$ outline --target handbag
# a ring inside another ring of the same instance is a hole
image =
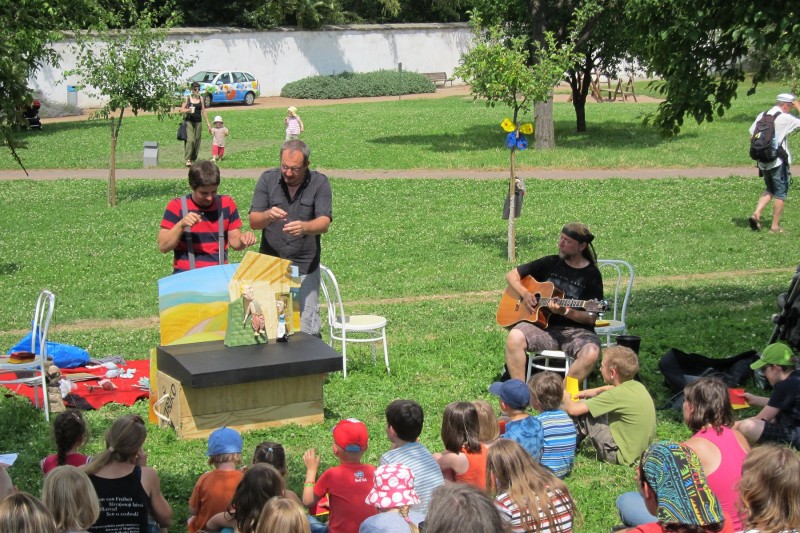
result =
[[[187,136],[187,126],[185,121],[182,121],[179,125],[177,132],[177,140],[183,141],[187,141],[188,137]]]

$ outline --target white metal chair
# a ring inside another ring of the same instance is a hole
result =
[[[613,341],[617,336],[627,334],[627,325],[626,321],[627,309],[634,280],[634,270],[631,264],[622,260],[598,260],[597,265],[603,275],[604,283],[606,289],[613,287],[613,291],[605,291],[605,297],[609,304],[609,308],[601,319],[609,321],[608,325],[595,327],[595,331],[601,338],[602,346],[614,345]]]
[[[620,260],[598,260],[597,265],[604,277],[604,284],[605,288],[613,287],[613,291],[609,294],[604,291],[606,299],[609,303],[609,310],[603,315],[602,320],[608,320],[608,325],[595,327],[595,331],[600,338],[602,346],[608,346],[612,344],[612,339],[619,335],[624,335],[627,331],[626,321],[627,307],[629,301],[634,279],[634,270],[630,263]],[[530,378],[533,369],[557,372],[567,376],[571,362],[564,352],[559,350],[545,350],[538,353],[529,353],[526,376],[526,380]],[[587,383],[584,379],[584,389]],[[607,317],[610,311],[611,316]]]
[[[327,304],[327,310],[330,339],[329,344],[333,347],[335,340],[341,341],[342,347],[343,377],[347,378],[347,343],[371,343],[373,363],[376,364],[376,356],[375,343],[379,341],[383,343],[384,359],[387,373],[390,373],[387,342],[385,329],[387,322],[386,318],[375,315],[346,315],[344,309],[338,283],[332,271],[324,265],[320,265],[321,279],[320,287]]]
[[[30,352],[37,355],[31,362],[18,364],[9,363],[9,356],[0,357],[0,373],[16,373],[16,379],[0,380],[1,385],[31,385],[34,389],[35,406],[39,407],[39,397],[38,388],[41,387],[42,395],[42,402],[45,415],[45,419],[49,421],[49,400],[47,394],[46,376],[48,361],[46,342],[47,334],[55,303],[55,296],[50,290],[42,290],[37,299],[32,327],[31,344]]]

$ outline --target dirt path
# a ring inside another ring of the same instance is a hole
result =
[[[787,274],[787,280],[796,270],[792,268],[772,268],[770,269],[759,269],[666,276],[637,277],[635,283],[638,288],[650,287],[678,282],[687,282],[707,280],[732,280],[746,276],[782,273]],[[348,301],[347,305],[369,305],[373,307],[431,301],[459,300],[472,302],[479,301],[498,301],[503,289],[496,290],[416,296],[393,298]],[[67,332],[86,331],[103,329],[130,330],[148,329],[158,327],[159,323],[159,317],[155,316],[142,318],[103,320],[92,319],[80,320],[65,324],[55,324],[50,330],[58,332]],[[4,332],[15,335],[25,335],[29,330],[17,329]]]

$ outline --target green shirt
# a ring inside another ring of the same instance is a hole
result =
[[[611,433],[618,448],[618,463],[628,465],[633,464],[647,448],[655,435],[656,420],[654,403],[646,388],[638,381],[630,380],[585,401],[591,415],[596,418],[608,413],[608,421]]]

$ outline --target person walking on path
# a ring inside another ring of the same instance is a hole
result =
[[[287,110],[287,116],[284,120],[284,124],[286,128],[285,133],[285,141],[294,140],[299,138],[300,133],[304,132],[304,125],[299,115],[295,106],[290,106]]]
[[[770,233],[783,233],[780,222],[791,181],[790,167],[792,160],[787,141],[787,137],[800,127],[800,119],[792,115],[789,111],[793,108],[800,113],[800,103],[793,94],[782,93],[777,96],[775,106],[764,113],[758,115],[749,130],[752,137],[756,130],[756,126],[765,114],[776,115],[774,120],[775,138],[780,155],[774,160],[766,163],[758,162],[759,175],[764,177],[765,189],[758,201],[755,211],[749,218],[749,225],[753,231],[759,231],[761,227],[760,218],[763,210],[772,199],[773,201],[773,216]]]
[[[187,137],[184,146],[184,157],[186,161],[186,166],[189,167],[197,160],[200,148],[202,133],[202,124],[204,120],[210,134],[211,127],[202,97],[199,93],[200,85],[197,81],[191,84],[191,93],[182,103],[180,110],[181,113],[186,113]]]

